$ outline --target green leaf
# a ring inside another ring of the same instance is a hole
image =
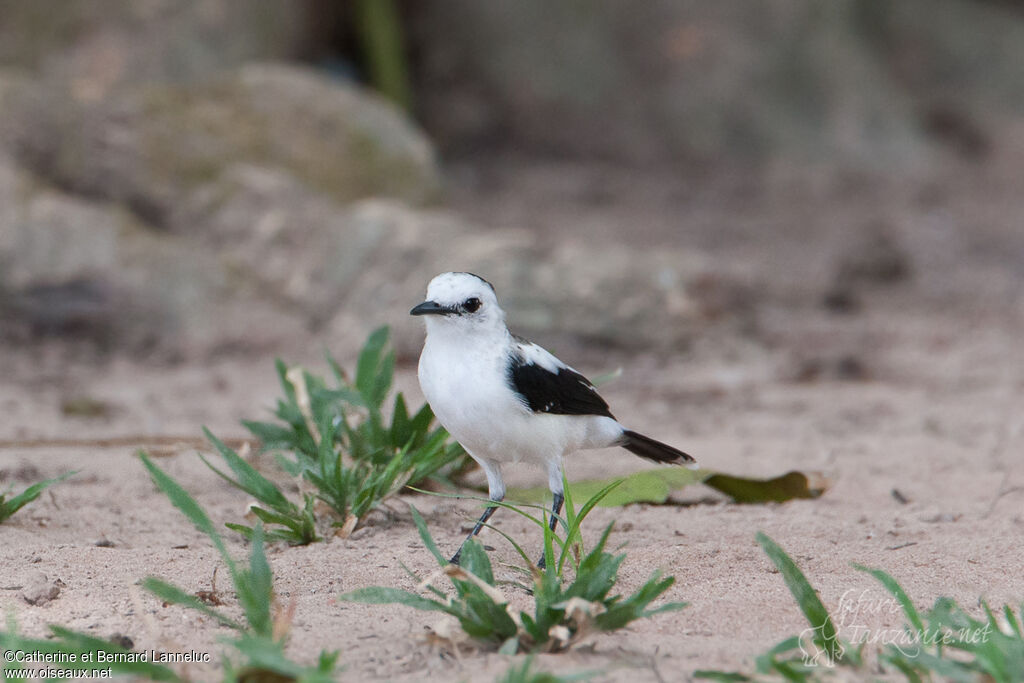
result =
[[[588,620],[596,629],[615,630],[635,620],[686,607],[686,603],[668,603],[651,608],[651,604],[673,585],[674,577],[661,578],[657,573],[640,589],[627,597],[611,595],[624,555],[614,556],[604,551],[613,525],[608,526],[593,550],[579,563],[572,581],[568,586],[554,567],[556,545],[564,547],[565,542],[548,529],[546,521],[510,504],[482,501],[510,509],[544,527],[545,552],[550,568],[546,571],[537,571],[519,545],[509,539],[530,567],[529,573],[533,578],[534,613],[519,612],[517,621],[509,612],[505,599],[487,588],[494,585],[493,570],[488,555],[474,538],[466,544],[462,556],[462,571],[446,571],[455,589],[455,597],[434,586],[425,587],[440,600],[427,598],[402,590],[383,587],[366,588],[342,595],[342,599],[367,603],[403,604],[419,609],[444,612],[456,617],[465,633],[472,638],[509,653],[522,649],[540,651],[551,648],[552,628],[564,625],[572,635],[581,624],[569,620],[566,610],[573,597],[599,605],[605,609]],[[411,507],[413,517],[425,545],[441,566],[447,566],[418,511]],[[611,487],[606,487],[577,515],[572,509],[572,502],[569,498],[567,512],[577,530],[584,516]]]
[[[741,683],[755,680],[750,677],[737,672],[729,672],[714,670],[697,670],[693,672],[693,678],[714,680],[726,683]]]
[[[204,457],[199,456],[208,467],[228,482],[247,493],[266,505],[280,512],[295,512],[295,506],[291,504],[277,486],[267,479],[233,450],[229,448],[210,432],[207,428],[203,427],[203,431],[207,438],[215,447],[238,479],[232,479],[209,463]]]
[[[271,423],[247,420],[243,420],[241,424],[260,441],[264,450],[270,450],[280,448],[290,448],[293,442],[293,432],[291,428]]]
[[[355,385],[370,409],[379,411],[384,399],[391,385],[394,360],[394,354],[384,354],[384,348],[387,343],[389,332],[388,327],[384,326],[372,332],[363,347],[357,362]]]
[[[435,558],[442,567],[449,564],[448,560],[441,554],[434,540],[430,534],[425,522],[416,508],[410,504],[410,511],[419,533],[421,539],[425,546]]]
[[[457,615],[464,630],[472,637],[488,641],[496,646],[517,634],[517,626],[507,611],[505,603],[496,602],[490,595],[484,593],[479,586],[468,584],[459,588],[463,595],[465,611]]]
[[[491,564],[486,552],[480,542],[473,538],[467,541],[462,549],[462,553],[460,557],[460,564],[462,568],[478,577],[486,583],[490,585],[494,585],[494,578]]]
[[[244,525],[232,523],[225,523],[225,527],[242,535],[247,540],[251,540],[254,529]]]
[[[691,470],[687,468],[666,467],[639,471],[624,477],[609,479],[574,481],[567,488],[567,494],[578,500],[588,500],[616,482],[622,482],[602,499],[599,504],[604,507],[613,507],[642,502],[655,503],[664,503],[673,490],[701,482],[709,473],[699,470]],[[528,489],[509,489],[508,497],[515,500],[533,503],[540,503],[548,500],[551,495],[547,486]]]
[[[328,404],[347,403],[353,406],[369,408],[364,398],[358,391],[345,387],[339,387],[332,389],[318,389],[311,392],[311,402],[318,403],[324,408],[328,408]],[[336,405],[332,408],[341,411]]]
[[[498,649],[498,654],[503,655],[514,655],[518,652],[519,646],[519,640],[518,636],[514,636],[507,639]],[[529,666],[528,662],[525,667]]]
[[[0,631],[0,650],[29,652],[45,654],[77,654],[76,661],[65,661],[66,657],[60,659],[60,668],[78,671],[90,671],[109,668],[114,676],[135,676],[156,681],[177,681],[181,680],[169,667],[149,662],[123,662],[111,661],[99,665],[95,660],[95,653],[125,654],[129,651],[105,640],[59,626],[49,626],[54,639],[31,639]],[[0,674],[11,671],[0,663]],[[7,680],[16,680],[14,676],[8,675]],[[86,661],[82,655],[89,655],[90,661]]]
[[[871,569],[863,565],[853,564],[855,569],[868,573],[881,583],[896,599],[900,604],[906,617],[917,633],[923,633],[925,629],[921,616],[907,594],[891,575],[879,569]]]
[[[244,659],[244,664],[236,668],[230,664],[225,674],[225,681],[280,683],[287,681],[296,681],[300,683],[334,683],[337,679],[335,669],[338,656],[337,652],[321,652],[316,667],[306,667],[289,660],[284,653],[282,644],[267,637],[244,634],[230,643]]]
[[[768,479],[749,478],[719,473],[710,474],[703,483],[725,494],[738,503],[753,503],[784,502],[795,499],[811,499],[819,497],[829,487],[830,482],[817,473],[808,474],[797,471],[791,471],[783,475]]]
[[[510,535],[499,528],[485,522],[484,527],[487,528],[503,537],[514,549],[528,566],[533,562],[530,557],[526,552],[521,545],[514,540]]]
[[[400,392],[395,398],[392,416],[391,432],[393,439],[392,441],[393,445],[405,445],[408,441],[415,436],[411,429],[407,407],[403,396]]]
[[[366,587],[342,594],[338,599],[346,601],[370,604],[399,604],[420,610],[450,612],[449,608],[443,603],[400,589],[385,587]]]
[[[412,433],[426,433],[434,418],[433,413],[428,404],[425,402],[418,412],[410,420],[410,429]],[[437,431],[444,432],[445,437],[441,439],[442,442],[447,439],[447,433],[442,428]]]
[[[582,536],[580,528],[583,521],[593,509],[622,484],[622,479],[615,480],[590,497],[584,504],[578,513],[575,511],[570,487],[563,472],[563,488],[566,492],[566,535],[558,565],[558,571],[560,575],[569,553],[574,545],[578,545],[580,554],[582,554]],[[612,527],[610,523],[597,546],[603,548]]]
[[[295,390],[291,383],[287,377],[288,367],[281,358],[275,359],[275,366],[279,379],[281,385],[289,402],[293,405],[297,403],[296,398]]]
[[[139,451],[138,455],[149,472],[155,484],[165,493],[172,503],[176,507],[189,519],[198,530],[206,534],[212,541],[233,575],[236,571],[234,562],[227,550],[218,532],[205,512],[191,496],[174,480],[153,463],[144,452]]]
[[[277,524],[292,528],[298,525],[297,521],[291,517],[263,509],[257,506],[253,505],[248,509],[252,514],[265,524]]]
[[[60,476],[39,482],[29,486],[21,493],[7,500],[4,495],[0,495],[0,522],[4,521],[26,505],[37,499],[46,488],[62,481],[77,473],[78,472],[68,472]]]
[[[662,467],[635,472],[623,478],[578,481],[570,484],[566,491],[577,499],[589,499],[616,481],[622,481],[620,485],[601,500],[600,506],[612,507],[638,503],[665,503],[673,492],[695,484],[702,483],[720,491],[739,503],[783,502],[796,498],[812,498],[820,496],[827,489],[829,482],[816,473],[790,472],[779,477],[764,479],[741,477],[701,469],[695,470],[683,467]],[[527,489],[509,489],[508,498],[532,503],[546,501],[550,494],[547,486]]]
[[[1020,617],[1016,616],[1009,605],[1005,605],[1003,611],[1006,622],[1016,636],[1017,639],[1024,641],[1024,630]],[[1024,615],[1024,606],[1022,606],[1022,615]]]
[[[264,537],[262,525],[257,524],[253,531],[249,570],[240,573],[235,582],[238,599],[246,615],[247,621],[253,633],[266,637],[271,637],[273,632],[273,622],[271,611],[273,596],[273,582],[272,573],[264,551]]]
[[[382,327],[370,334],[359,355],[354,382],[330,355],[325,353],[336,386],[328,387],[324,379],[303,371],[302,376],[309,398],[308,410],[298,405],[298,391],[289,379],[289,368],[279,360],[276,365],[285,396],[277,402],[276,415],[285,425],[256,422],[242,423],[263,440],[265,449],[275,449],[277,464],[290,475],[302,477],[316,487],[315,499],[325,502],[342,521],[353,517],[360,519],[405,485],[418,483],[429,477],[442,482],[468,458],[442,429],[429,430],[433,416],[425,403],[410,418],[410,409],[401,393],[395,397],[389,425],[380,411],[391,389],[394,371],[395,353],[388,351],[388,328]],[[266,510],[256,513],[265,523],[280,524],[294,534],[290,537],[268,528],[267,538],[285,538],[292,543],[306,543],[316,539],[311,509],[299,511],[273,483],[232,452],[221,450],[234,475],[232,482],[258,499]]]
[[[779,571],[814,633],[813,640],[829,657],[831,661],[837,661],[842,653],[842,647],[837,632],[829,614],[815,591],[799,568],[780,546],[762,532],[758,532],[756,537],[759,544]]]

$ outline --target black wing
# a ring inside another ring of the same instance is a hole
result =
[[[590,382],[582,375],[568,367],[562,366],[554,372],[527,360],[521,352],[513,355],[508,368],[508,380],[511,387],[522,399],[525,404],[534,412],[569,415],[594,415],[614,418],[607,405]]]

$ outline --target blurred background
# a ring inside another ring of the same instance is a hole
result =
[[[451,269],[475,271],[495,283],[515,330],[587,361],[618,350],[747,367],[787,379],[862,379],[902,361],[933,367],[915,336],[912,356],[894,358],[893,320],[929,311],[955,336],[1020,318],[1023,262],[1024,5],[1008,0],[782,0],[707,2],[392,0],[0,0],[0,335],[5,376],[27,376],[74,359],[103,364],[119,357],[159,365],[295,353],[352,353],[373,327],[391,324],[401,361],[413,361],[423,332],[407,315],[434,273]],[[875,311],[892,313],[882,326],[870,324]]]

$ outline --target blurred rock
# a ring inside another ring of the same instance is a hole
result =
[[[311,327],[317,328],[334,313],[355,278],[365,274],[368,261],[383,244],[394,238],[392,226],[382,222],[359,220],[360,210],[349,210],[312,190],[284,171],[245,165],[237,165],[226,169],[216,181],[195,192],[172,212],[169,223],[175,232],[186,234],[220,256],[222,263],[231,272],[245,275],[259,295],[280,307],[300,313]]]
[[[963,158],[974,161],[981,161],[991,152],[993,145],[988,133],[964,108],[952,103],[937,103],[927,108],[922,117],[923,130],[935,140],[944,144]]]
[[[11,324],[24,324],[29,335],[33,337],[60,336],[91,340],[109,348],[115,336],[115,312],[117,308],[115,292],[103,282],[84,279],[76,279],[70,281],[51,283],[34,283],[9,293],[6,313]]]
[[[918,166],[942,147],[974,159],[990,150],[999,118],[1018,117],[1024,108],[1019,69],[1024,60],[1024,14],[1015,3],[962,0],[908,0],[904,2],[840,0],[824,3],[809,0],[727,1],[710,3],[652,0],[639,4],[611,0],[554,4],[538,0],[504,3],[446,0],[410,3],[410,32],[415,43],[421,88],[417,93],[426,127],[445,151],[475,151],[506,147],[617,160],[679,162],[777,159],[785,157],[885,171]]]
[[[822,306],[833,313],[842,314],[852,314],[860,311],[862,306],[861,300],[851,283],[845,280],[835,279],[822,297],[821,302]]]
[[[278,342],[292,329],[305,326],[302,318],[262,300],[259,290],[245,274],[234,274],[221,259],[202,244],[155,233],[116,204],[79,198],[41,184],[0,154],[0,310],[3,322],[0,336],[28,341],[39,336],[62,336],[96,343],[101,349],[117,347],[131,351],[153,349],[209,349],[229,343],[253,347]]]
[[[352,279],[365,273],[365,262],[391,233],[350,217],[344,203],[365,196],[395,196],[411,202],[422,202],[437,194],[441,182],[430,145],[402,115],[373,95],[296,67],[249,65],[208,83],[126,85],[100,102],[80,95],[71,85],[57,81],[36,82],[0,72],[0,135],[13,155],[0,154],[0,308],[7,315],[1,330],[8,339],[59,336],[91,340],[103,348],[199,350],[262,348],[305,333],[332,318]]]
[[[969,154],[986,151],[987,143],[985,133],[976,127],[996,116],[1019,115],[1024,109],[1024,91],[1021,87],[1020,66],[1024,61],[1024,14],[1019,3],[969,0],[904,0],[900,2],[860,2],[855,17],[878,59],[906,90],[925,105],[924,122],[931,134],[944,137],[954,132],[953,145],[966,147],[962,150]]]
[[[373,96],[295,67],[251,65],[204,84],[124,85],[99,102],[80,95],[67,85],[14,81],[3,97],[3,137],[22,166],[0,155],[0,290],[8,321],[22,336],[63,335],[135,350],[164,349],[199,352],[276,348],[323,330],[334,349],[357,349],[374,326],[392,324],[400,353],[416,353],[422,330],[407,314],[432,276],[445,270],[473,269],[496,282],[516,330],[545,341],[588,342],[631,348],[680,348],[712,325],[751,327],[757,304],[751,283],[701,252],[641,247],[609,248],[578,239],[540,245],[530,231],[482,229],[445,212],[410,207],[433,196],[441,183],[430,145],[398,112]]]
[[[239,164],[229,166],[214,180],[185,195],[166,215],[162,234],[112,202],[83,199],[37,183],[26,173],[0,162],[0,212],[4,228],[0,245],[0,288],[6,292],[7,329],[20,324],[22,336],[63,335],[139,351],[155,349],[194,352],[279,348],[322,329],[335,351],[354,351],[370,330],[384,323],[393,326],[397,350],[408,357],[417,353],[423,332],[407,311],[419,300],[429,279],[444,270],[473,270],[494,281],[516,331],[550,342],[590,343],[634,349],[683,347],[712,326],[728,325],[749,332],[757,309],[754,284],[698,251],[598,245],[576,240],[541,246],[530,232],[511,229],[484,230],[445,211],[415,209],[395,200],[369,200],[342,206],[282,170]]]
[[[412,34],[416,43],[421,82],[429,84],[418,93],[427,127],[447,150],[483,145],[640,162],[757,159],[788,155],[825,162],[846,161],[873,168],[919,163],[929,151],[917,124],[914,101],[874,52],[874,45],[864,37],[867,11],[858,0],[763,2],[680,3],[668,0],[641,2],[548,3],[540,0],[500,3],[453,0],[413,4]],[[934,13],[928,9],[915,15],[915,22]]]
[[[514,331],[550,343],[590,343],[632,349],[680,349],[711,327],[725,325],[749,332],[756,312],[755,288],[741,274],[724,271],[720,263],[696,251],[658,248],[609,248],[584,242],[566,242],[550,247],[540,246],[529,232],[507,229],[483,231],[441,211],[412,211],[392,202],[365,202],[354,207],[348,219],[349,230],[386,235],[345,291],[327,330],[332,344],[355,349],[372,327],[384,323],[391,324],[398,353],[415,357],[422,342],[422,326],[408,316],[408,310],[421,300],[428,281],[440,271],[471,270],[493,282]]]
[[[913,269],[910,253],[900,242],[896,236],[894,227],[883,221],[873,221],[847,234],[835,265],[831,283],[822,296],[821,303],[824,308],[836,314],[851,314],[859,312],[864,306],[862,294],[866,288],[881,285],[891,286],[906,280],[911,276]]]
[[[17,481],[34,483],[43,477],[36,464],[26,463],[22,463],[11,469],[0,469],[0,482],[7,484],[11,481]]]
[[[30,574],[22,588],[21,595],[25,602],[31,605],[42,606],[58,598],[62,589],[66,584],[59,578],[51,580],[41,572],[35,571]]]
[[[18,87],[27,83],[30,77],[29,73],[21,69],[0,67],[0,112],[4,112],[4,106],[7,100],[8,94],[15,91]]]
[[[122,84],[148,81],[183,82],[208,77],[212,73],[253,60],[285,59],[297,56],[303,48],[307,28],[306,3],[287,0],[64,0],[57,2],[44,0],[0,0],[0,65],[18,66],[70,84],[77,97],[98,101]]]
[[[19,159],[42,177],[75,193],[125,203],[141,219],[167,229],[187,229],[172,219],[176,208],[194,193],[219,182],[223,171],[241,163],[285,171],[306,185],[340,202],[381,194],[420,203],[438,195],[440,178],[429,142],[403,116],[383,100],[360,89],[301,68],[252,64],[210,82],[186,85],[147,84],[126,88],[98,102],[81,97],[65,83],[28,86],[7,97],[14,111],[5,134]]]
[[[836,282],[850,284],[861,283],[893,284],[907,279],[912,271],[910,254],[898,241],[891,226],[884,223],[869,223],[861,229],[851,234],[837,266]]]

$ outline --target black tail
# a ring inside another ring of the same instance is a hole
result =
[[[693,457],[675,448],[630,430],[624,430],[620,445],[636,455],[656,462],[682,465],[696,462]]]

